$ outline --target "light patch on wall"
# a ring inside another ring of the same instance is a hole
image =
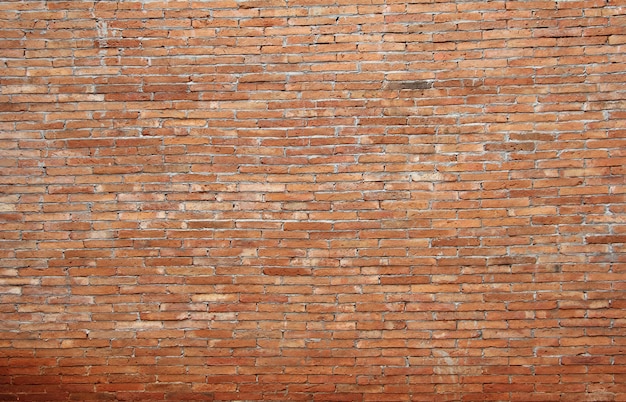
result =
[[[441,181],[443,180],[443,176],[441,173],[437,172],[415,172],[410,175],[412,181],[417,182],[424,182]]]
[[[98,38],[104,46],[106,46],[106,42],[108,35],[108,26],[106,21],[101,19],[97,19],[96,24],[96,26]]]

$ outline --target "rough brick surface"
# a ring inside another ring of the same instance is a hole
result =
[[[499,400],[626,401],[626,5],[622,0],[550,1],[242,0],[190,1],[24,1],[0,1],[0,400],[49,401],[82,400],[157,401],[227,400],[392,401]]]

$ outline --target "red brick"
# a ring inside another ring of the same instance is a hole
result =
[[[3,320],[0,399],[51,400],[550,400],[623,399],[624,289],[624,156],[622,92],[624,10],[600,0],[553,3],[549,1],[407,3],[402,2],[225,1],[201,2],[12,2],[0,5],[4,49],[0,115],[0,221],[0,313]]]

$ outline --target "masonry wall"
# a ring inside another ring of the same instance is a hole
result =
[[[443,401],[447,400],[626,401],[626,2],[611,0],[564,1],[220,0],[206,1],[2,1],[0,13],[0,400],[40,401],[91,400],[147,401],[236,400]]]

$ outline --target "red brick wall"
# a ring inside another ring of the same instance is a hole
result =
[[[626,400],[626,3],[618,0],[557,1],[221,0],[215,1],[9,1],[0,2],[0,239],[0,400],[47,401],[82,400],[485,400],[592,401]]]

